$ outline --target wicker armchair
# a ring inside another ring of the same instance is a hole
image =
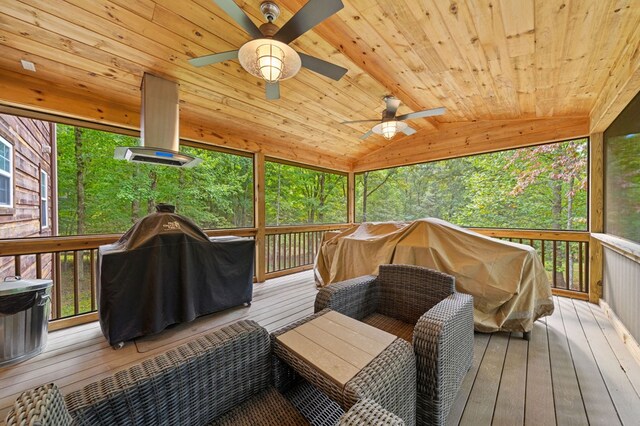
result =
[[[428,425],[444,425],[462,380],[471,365],[473,354],[473,301],[472,296],[455,292],[455,277],[422,267],[407,265],[380,265],[379,276],[365,276],[330,285],[320,290],[315,300],[315,312],[329,308],[401,337],[412,343],[416,357],[417,375],[417,424]]]
[[[88,385],[63,397],[53,383],[23,393],[16,401],[6,420],[8,426],[23,425],[61,426],[66,425],[286,425],[295,426],[309,424],[309,419],[305,418],[292,401],[276,390],[273,385],[271,341],[268,332],[253,321],[240,321],[114,375]],[[404,425],[403,421],[370,399],[361,399],[346,413],[324,395],[316,399],[323,407],[312,406],[308,411],[315,412],[338,420],[340,425],[370,424],[379,420],[391,425]],[[304,391],[313,393],[319,392],[308,385]],[[337,415],[330,410],[339,410]]]

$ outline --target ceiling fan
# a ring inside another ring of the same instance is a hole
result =
[[[310,0],[288,21],[280,28],[272,23],[280,14],[279,6],[269,1],[263,2],[260,9],[267,21],[258,28],[240,7],[232,0],[212,0],[245,30],[253,39],[236,50],[212,54],[190,59],[192,65],[199,67],[234,59],[238,59],[242,67],[251,74],[265,80],[266,97],[271,100],[280,98],[279,81],[290,78],[297,74],[301,66],[337,81],[346,73],[346,69],[318,58],[294,51],[288,44],[344,7],[342,0]]]
[[[346,121],[340,124],[347,124],[367,122],[372,122],[381,121],[359,138],[364,139],[370,136],[374,133],[383,135],[384,138],[391,139],[400,131],[407,135],[415,134],[416,130],[407,125],[404,120],[441,115],[445,113],[446,109],[442,107],[438,108],[419,111],[398,116],[395,115],[400,104],[399,100],[391,96],[384,96],[384,100],[386,104],[386,108],[382,113],[382,119]]]

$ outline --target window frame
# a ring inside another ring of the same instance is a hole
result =
[[[48,212],[49,205],[48,200],[48,195],[49,175],[45,170],[41,168],[40,171],[40,223],[41,229],[49,229]]]
[[[7,204],[0,202],[0,209],[10,209],[14,207],[14,148],[12,144],[2,136],[0,136],[0,143],[8,147],[9,149],[9,171],[6,171],[0,168],[0,175],[9,177],[9,203]]]

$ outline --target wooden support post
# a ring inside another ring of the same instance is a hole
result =
[[[589,152],[590,165],[589,176],[589,229],[590,233],[602,233],[604,230],[604,193],[603,189],[604,175],[603,133],[595,133],[590,135]],[[597,304],[602,295],[603,259],[603,250],[602,245],[599,240],[591,237],[589,243],[589,301]]]
[[[265,157],[263,153],[254,153],[254,226],[256,229],[256,251],[255,274],[257,282],[264,282],[266,271],[266,254],[265,245],[266,241],[265,230],[266,225],[265,196]]]
[[[351,224],[355,222],[355,172],[349,172],[347,176],[347,222]]]

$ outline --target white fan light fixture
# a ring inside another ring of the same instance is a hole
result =
[[[285,80],[296,75],[301,67],[301,59],[297,52],[287,45],[276,40],[264,38],[248,41],[239,49],[238,58],[241,65],[247,72],[256,77],[261,78],[270,83],[274,83],[281,80]]]

